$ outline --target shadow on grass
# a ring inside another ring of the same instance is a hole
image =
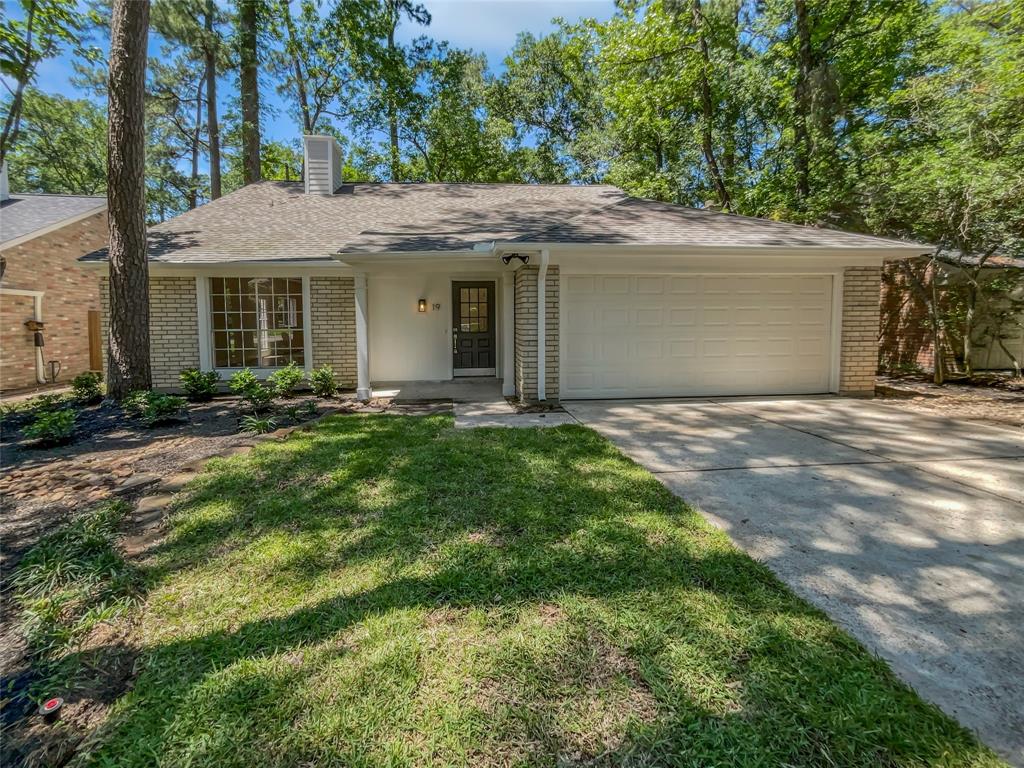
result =
[[[88,758],[102,765],[205,763],[223,765],[535,764],[854,765],[984,764],[993,758],[964,731],[896,681],[885,666],[788,590],[596,433],[576,426],[542,430],[453,430],[448,417],[350,416],[330,419],[314,431],[212,466],[175,510],[170,539],[152,554],[145,641],[137,684],[94,740]]]

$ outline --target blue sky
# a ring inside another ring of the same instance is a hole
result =
[[[525,31],[540,35],[552,28],[551,19],[558,17],[571,21],[589,17],[605,20],[613,16],[614,6],[611,0],[424,0],[432,16],[432,23],[427,29],[407,22],[400,30],[400,39],[406,42],[424,33],[437,40],[446,40],[455,46],[486,54],[492,70],[500,72],[502,60],[514,43],[518,33]],[[37,84],[43,91],[60,93],[70,96],[76,95],[70,80],[74,73],[68,56],[42,63]],[[264,126],[265,138],[289,141],[298,137],[299,130],[293,119],[283,111],[278,95],[266,87],[261,96],[279,109],[277,117]],[[12,0],[1,0],[13,15],[20,10]],[[153,55],[157,53],[156,46],[151,46]]]

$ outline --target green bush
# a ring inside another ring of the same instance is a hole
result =
[[[75,376],[72,380],[72,394],[74,399],[80,403],[87,404],[98,402],[102,397],[102,374],[95,372],[85,372]]]
[[[59,410],[44,410],[37,413],[33,421],[23,429],[23,435],[28,438],[37,441],[40,447],[64,444],[70,442],[74,433],[76,422],[76,413],[68,408]]]
[[[237,372],[230,377],[228,384],[230,390],[242,399],[244,405],[248,406],[253,412],[258,413],[266,410],[271,406],[274,394],[268,387],[264,386],[249,368]]]
[[[217,392],[217,386],[221,377],[219,373],[215,371],[204,372],[196,368],[189,368],[180,372],[179,377],[186,398],[193,402],[205,402],[211,400]]]
[[[181,397],[144,390],[140,390],[132,393],[123,401],[123,405],[127,411],[140,418],[147,427],[151,428],[187,418],[186,411],[186,400]]]
[[[276,423],[275,419],[267,417],[260,417],[254,414],[250,414],[243,418],[241,424],[243,432],[255,434],[263,434],[268,433],[276,429]]]
[[[333,369],[328,364],[311,371],[308,376],[310,385],[315,395],[325,398],[333,396],[337,390],[337,386]]]
[[[301,384],[304,378],[304,371],[293,361],[286,366],[275,371],[269,376],[268,381],[275,394],[280,397],[291,397],[294,393],[295,389]]]

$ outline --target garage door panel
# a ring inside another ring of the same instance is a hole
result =
[[[829,275],[774,276],[752,275],[649,275],[575,276],[567,277],[563,397],[628,397],[811,393],[828,391],[831,344],[830,336],[832,279]]]

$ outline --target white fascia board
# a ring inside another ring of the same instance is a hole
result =
[[[50,233],[83,220],[107,210],[107,204],[104,203],[96,207],[87,211],[64,219],[15,238],[0,243],[0,250],[6,250]]]
[[[562,257],[576,256],[616,258],[625,255],[645,255],[669,258],[712,256],[718,258],[731,256],[749,258],[784,257],[821,258],[834,259],[838,261],[863,258],[881,259],[910,258],[930,253],[928,245],[906,244],[895,244],[891,246],[854,247],[848,246],[809,246],[805,247],[783,246],[745,246],[649,244],[588,244],[545,242],[495,242],[494,251],[496,255],[511,252],[535,253],[544,250],[550,250],[553,258],[557,254]]]
[[[346,253],[340,252],[333,254],[333,258],[342,263],[362,266],[371,265],[384,261],[421,261],[426,260],[449,259],[464,261],[488,261],[494,258],[493,252],[489,249],[485,251],[475,250],[434,250],[412,251],[389,251],[358,253]]]
[[[337,262],[321,260],[312,261],[292,260],[232,260],[220,262],[149,262],[148,271],[151,276],[281,276],[346,276],[351,274],[351,269]],[[80,265],[96,270],[102,274],[109,274],[109,261],[79,261]]]

